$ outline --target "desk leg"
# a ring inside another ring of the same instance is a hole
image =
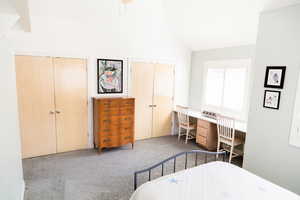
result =
[[[177,135],[178,133],[178,122],[177,113],[178,112],[174,111],[172,113],[172,123],[171,121],[172,125],[171,123],[172,126],[171,131],[171,135]]]

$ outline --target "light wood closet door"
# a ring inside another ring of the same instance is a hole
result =
[[[54,58],[55,78],[55,92],[56,116],[57,147],[57,152],[63,152],[87,148],[88,139],[87,116],[87,71],[86,60],[81,59],[63,58]]]
[[[22,155],[23,158],[27,158],[56,153],[55,115],[54,112],[55,108],[54,103],[54,84],[53,75],[52,58],[48,57],[17,56],[16,56],[15,58],[16,66],[16,75],[17,85],[18,101],[20,124],[21,133]]]
[[[152,64],[139,62],[135,62],[131,64],[132,73],[131,74],[131,82],[132,96],[136,98],[135,103],[135,139],[139,140],[140,139],[152,138],[152,107],[151,107],[153,100],[153,91],[154,65]]]
[[[156,64],[155,67],[154,86],[153,99],[153,103],[155,106],[153,109],[153,137],[165,136],[171,134],[171,121],[173,106],[174,83],[174,68],[172,65],[164,64]]]

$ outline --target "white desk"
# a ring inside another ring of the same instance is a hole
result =
[[[188,109],[186,113],[191,117],[198,118],[196,119],[201,119],[215,124],[217,123],[215,119],[210,118],[203,116],[201,112],[197,110],[189,109]],[[236,121],[235,124],[235,130],[245,133],[247,132],[247,123],[245,122],[240,121]],[[174,111],[175,112],[177,112],[176,108]]]

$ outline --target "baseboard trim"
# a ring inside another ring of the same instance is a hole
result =
[[[23,200],[24,200],[25,190],[25,182],[23,179],[21,186],[21,195],[20,199]]]

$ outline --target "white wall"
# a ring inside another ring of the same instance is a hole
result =
[[[202,81],[203,77],[204,63],[207,61],[225,60],[236,59],[245,59],[249,58],[254,59],[255,45],[248,45],[246,46],[230,47],[226,48],[207,50],[193,52],[192,57],[192,63],[190,85],[189,102],[189,106],[196,109],[201,109],[202,103],[203,86]]]
[[[15,75],[14,60],[13,53],[7,40],[0,39],[0,81],[1,79],[0,90],[1,95],[0,114],[1,127],[0,138],[0,199],[11,200],[20,200],[23,194],[24,188],[22,165],[21,160],[20,139],[17,107],[16,90]]]
[[[16,54],[37,55],[65,57],[76,57],[88,59],[89,88],[89,97],[98,96],[96,89],[96,67],[96,58],[103,58],[124,59],[124,74],[127,74],[127,59],[134,60],[139,59],[155,62],[167,62],[176,65],[175,98],[175,104],[188,104],[189,79],[190,67],[190,58],[191,52],[176,40],[166,21],[163,6],[161,0],[144,0],[134,1],[126,7],[121,6],[119,0],[91,0],[87,1],[61,0],[49,0],[45,1],[35,0],[29,0],[29,6],[31,21],[31,33],[14,32],[10,32],[9,38],[13,43],[13,47]],[[127,95],[127,80],[125,76],[124,82],[125,90],[123,95]],[[90,119],[90,138],[92,138],[92,120]],[[90,117],[91,119],[91,105],[90,103]]]
[[[299,194],[300,194],[300,149],[289,145],[289,136],[293,113],[295,97],[300,66],[300,5],[289,7],[261,14],[260,19],[258,36],[256,48],[256,59],[254,69],[254,84],[251,94],[251,102],[248,120],[248,130],[245,149],[244,166],[246,169],[274,182]],[[275,110],[263,108],[264,86],[263,88],[266,66],[270,65],[287,66],[285,81],[281,95],[280,110]]]

